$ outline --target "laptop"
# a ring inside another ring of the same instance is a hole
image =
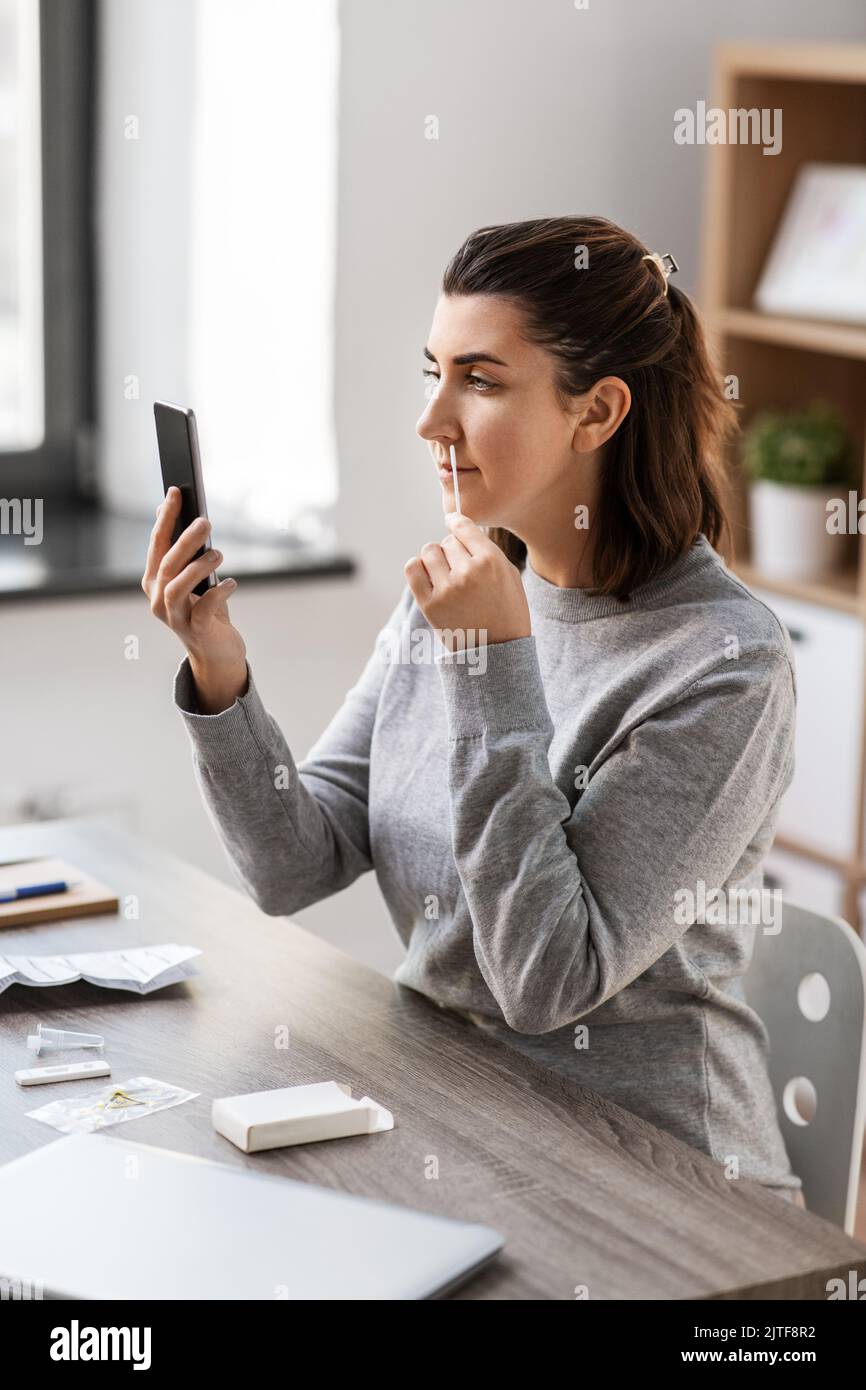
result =
[[[66,1135],[0,1167],[0,1278],[41,1283],[43,1297],[110,1300],[189,1299],[258,1300],[410,1300],[442,1297],[483,1267],[504,1245],[503,1237],[491,1228],[360,1197],[271,1174],[262,1174],[100,1133]]]

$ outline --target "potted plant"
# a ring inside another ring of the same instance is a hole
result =
[[[811,579],[830,573],[843,563],[846,551],[844,543],[828,525],[829,504],[858,482],[852,441],[844,420],[832,406],[820,400],[800,411],[758,413],[744,432],[744,464],[751,482],[750,497],[753,565],[763,574],[782,578]]]

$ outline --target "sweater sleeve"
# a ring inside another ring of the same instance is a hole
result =
[[[339,710],[301,763],[297,765],[279,725],[264,707],[250,666],[248,691],[216,716],[200,713],[188,657],[181,662],[174,680],[174,702],[183,719],[191,741],[194,773],[210,818],[220,838],[235,876],[260,908],[269,915],[288,915],[343,889],[373,867],[369,839],[368,804],[370,744],[387,662],[383,646],[392,627],[397,629],[412,603],[408,587],[380,633],[362,673],[345,697]]]
[[[780,652],[762,649],[710,668],[674,702],[636,723],[594,773],[574,806],[553,781],[547,755],[553,732],[540,672],[534,635],[488,647],[486,670],[473,669],[448,654],[438,658],[449,727],[449,777],[453,850],[472,921],[476,961],[510,1028],[523,1033],[542,1034],[577,1020],[634,981],[685,933],[675,895],[703,880],[708,890],[725,884],[792,777],[795,691],[790,665]]]

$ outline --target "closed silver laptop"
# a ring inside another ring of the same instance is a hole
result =
[[[40,1284],[45,1297],[117,1300],[196,1299],[412,1300],[439,1297],[469,1277],[503,1248],[503,1239],[495,1230],[268,1174],[260,1174],[109,1135],[74,1134],[45,1145],[0,1168],[0,1277]]]

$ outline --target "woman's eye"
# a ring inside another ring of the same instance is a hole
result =
[[[496,388],[497,383],[490,382],[474,374],[468,374],[465,381],[474,383],[474,389],[481,394]],[[438,386],[440,379],[439,375],[430,369],[422,369],[422,376],[426,378],[431,387]]]

